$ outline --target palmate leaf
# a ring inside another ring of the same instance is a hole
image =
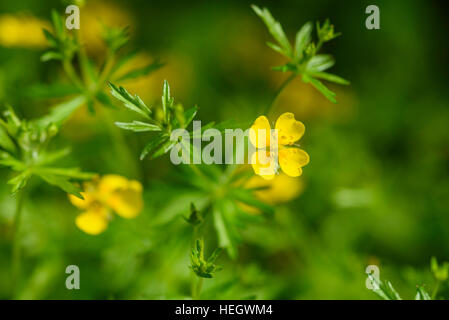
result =
[[[109,82],[108,84],[111,90],[111,94],[120,101],[122,102],[125,107],[131,110],[148,119],[151,119],[150,114],[151,116],[151,111],[145,104],[138,95],[131,96],[125,88],[121,87],[117,87],[113,84]]]
[[[130,130],[136,132],[158,131],[162,131],[161,130],[160,126],[153,124],[138,121],[134,121],[130,123],[116,122],[115,124],[119,127],[126,130]]]

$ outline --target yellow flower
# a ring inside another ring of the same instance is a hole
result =
[[[37,48],[41,48],[47,46],[47,41],[45,38],[42,30],[43,28],[50,29],[50,25],[48,22],[39,19],[30,15],[24,15],[2,14],[0,17],[0,45],[7,47]]]
[[[102,233],[107,227],[109,221],[112,217],[112,211],[124,218],[134,218],[143,210],[142,187],[139,181],[129,180],[121,176],[110,174],[84,184],[84,192],[81,193],[85,199],[80,199],[72,195],[68,195],[71,203],[80,209],[84,210],[75,220],[76,225],[83,231],[89,234],[94,235]]]
[[[299,177],[302,173],[302,167],[308,164],[309,160],[309,155],[303,150],[293,144],[302,137],[305,131],[305,128],[302,122],[296,120],[293,113],[286,112],[280,115],[276,122],[274,133],[272,133],[270,124],[268,120],[265,116],[258,117],[253,124],[249,133],[249,138],[251,142],[258,150],[252,154],[251,163],[255,173],[265,179],[270,180],[279,172],[279,166],[286,175],[293,177]],[[269,147],[272,140],[277,141],[277,147],[273,146],[269,151],[265,149]]]

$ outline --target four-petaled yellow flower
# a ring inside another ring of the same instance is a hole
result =
[[[109,221],[112,217],[112,211],[124,218],[134,218],[143,210],[142,186],[140,182],[133,180],[129,180],[121,176],[110,174],[84,184],[84,192],[81,193],[85,200],[83,200],[72,195],[68,195],[72,204],[84,211],[75,220],[76,225],[83,231],[89,234],[94,235],[102,233],[107,227]]]
[[[303,123],[296,120],[293,113],[286,112],[280,115],[276,122],[273,134],[271,128],[269,121],[265,116],[261,116],[256,119],[250,130],[249,135],[250,141],[258,150],[254,152],[251,158],[251,163],[256,174],[265,179],[270,180],[274,178],[275,174],[279,172],[279,166],[286,175],[293,177],[299,177],[302,173],[302,167],[308,164],[309,160],[309,155],[303,150],[294,145],[303,135],[305,131],[305,127]],[[267,149],[272,141],[277,141],[277,147],[271,145],[270,151]]]

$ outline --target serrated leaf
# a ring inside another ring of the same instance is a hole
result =
[[[169,139],[167,136],[161,133],[151,139],[151,140],[145,147],[142,152],[140,156],[140,160],[142,160],[149,154],[153,153],[153,151],[167,140]]]
[[[130,130],[136,132],[157,131],[161,131],[161,128],[157,125],[138,121],[134,121],[131,123],[116,122],[115,124],[119,127],[126,130]]]
[[[284,32],[280,23],[273,18],[269,10],[266,8],[261,9],[255,5],[251,5],[252,8],[259,17],[263,20],[267,27],[270,33],[275,39],[279,44],[282,49],[284,55],[289,56],[287,57],[293,58],[292,53],[292,49],[287,37]]]
[[[171,150],[171,148],[179,141],[174,141],[170,140],[163,143],[163,144],[156,148],[153,154],[151,155],[151,159],[154,159],[160,156],[161,156]]]
[[[138,95],[133,95],[129,94],[127,90],[121,86],[117,88],[113,83],[107,83],[111,89],[111,94],[116,98],[122,102],[124,106],[133,111],[148,119],[151,119],[150,114],[151,116],[151,111],[143,102]]]
[[[184,128],[185,128],[192,122],[196,115],[198,110],[198,109],[195,105],[195,107],[189,109],[184,112],[184,116],[185,120]]]

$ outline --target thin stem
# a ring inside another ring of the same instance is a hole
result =
[[[135,156],[132,155],[129,148],[124,136],[122,132],[119,128],[115,126],[112,116],[109,108],[103,108],[105,116],[105,120],[107,124],[107,127],[112,138],[115,151],[117,155],[125,164],[124,168],[130,169],[130,175],[136,178],[141,179],[142,173],[138,164]]]
[[[200,298],[201,293],[203,284],[204,278],[200,277],[197,277],[198,279],[195,287],[194,290],[192,297],[195,300],[199,300]]]
[[[71,62],[69,59],[64,59],[62,63],[63,64],[63,68],[65,72],[69,78],[72,82],[72,83],[76,85],[78,89],[82,91],[84,94],[85,90],[84,85],[75,71]]]
[[[12,274],[12,296],[13,298],[16,292],[17,281],[19,277],[20,273],[21,252],[20,243],[20,226],[22,218],[22,211],[25,196],[23,190],[18,192],[16,199],[16,208],[14,216],[13,225],[13,231],[12,258],[12,262],[11,266]]]
[[[277,99],[283,90],[296,76],[295,72],[294,74],[293,72],[281,85],[275,93],[271,101],[264,110],[263,114],[267,114],[270,112],[274,105]]]
[[[441,281],[437,280],[435,287],[432,294],[431,299],[434,300],[436,299],[440,283],[440,282]]]

